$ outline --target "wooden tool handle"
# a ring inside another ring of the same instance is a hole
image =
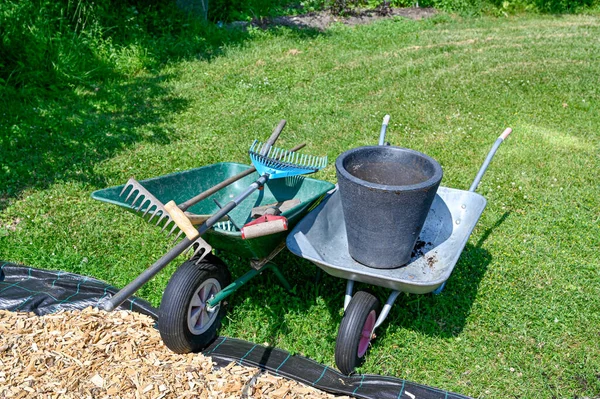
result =
[[[165,208],[175,223],[186,235],[189,240],[193,240],[199,236],[199,233],[188,218],[180,208],[176,204],[173,200],[172,200],[165,204]]]
[[[253,225],[245,226],[242,229],[242,239],[249,239],[268,235],[273,234],[287,230],[287,222],[281,219]]]
[[[267,155],[267,154],[272,146],[278,138],[286,124],[286,120],[282,119],[271,135],[266,143],[263,148],[261,155]]]

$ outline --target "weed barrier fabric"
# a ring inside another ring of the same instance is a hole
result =
[[[67,272],[38,269],[0,261],[0,309],[12,311],[32,312],[39,316],[65,310],[80,310],[90,306],[98,307],[100,302],[119,290],[99,280]],[[146,301],[133,297],[126,300],[118,309],[140,312],[157,320],[158,316],[157,310]]]
[[[218,366],[224,366],[232,362],[245,366],[256,367],[278,376],[286,377],[327,392],[368,399],[470,399],[465,396],[395,378],[376,375],[360,375],[346,376],[333,369],[301,356],[291,354],[282,350],[227,337],[218,337],[210,346],[203,351],[204,355],[212,357]],[[80,310],[91,306],[96,308],[103,299],[115,293],[117,289],[99,280],[67,272],[43,270],[0,261],[0,309],[12,311],[33,312],[39,316],[64,310]],[[157,319],[157,310],[146,301],[138,298],[130,298],[118,309],[135,311]]]
[[[373,399],[466,399],[469,397],[395,378],[376,375],[359,375],[345,376],[336,370],[301,356],[294,355],[279,349],[225,337],[218,337],[203,353],[207,356],[211,356],[218,365],[226,365],[233,362],[266,370],[278,376],[290,378],[326,392],[351,396],[358,398]]]

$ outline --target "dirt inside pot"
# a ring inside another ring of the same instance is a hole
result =
[[[348,172],[357,178],[366,181],[377,184],[396,186],[406,186],[426,182],[430,177],[417,167],[395,162],[365,162],[351,165],[347,168]]]

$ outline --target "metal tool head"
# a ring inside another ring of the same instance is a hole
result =
[[[249,150],[249,154],[253,164],[260,175],[268,174],[271,179],[313,173],[323,168],[327,165],[327,157],[320,157],[300,154],[275,147],[271,147],[263,154],[266,145],[255,140]]]
[[[162,231],[166,230],[168,226],[172,225],[170,230],[168,233],[169,235],[175,232],[178,228],[166,210],[163,203],[159,200],[151,193],[139,182],[133,178],[130,178],[125,185],[120,194],[121,197],[127,193],[126,202],[133,197],[131,204],[131,207],[135,210],[143,213],[142,217],[149,215],[148,223],[154,219],[156,220],[155,224],[158,226],[162,225]]]
[[[192,254],[190,259],[194,260],[196,264],[200,263],[204,257],[212,251],[212,247],[207,242],[203,240],[201,236],[198,236],[185,253],[187,255]]]

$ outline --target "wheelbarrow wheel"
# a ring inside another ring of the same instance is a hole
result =
[[[206,302],[231,283],[231,276],[227,266],[216,256],[209,254],[197,265],[193,259],[182,264],[171,277],[164,292],[159,310],[158,328],[162,339],[166,346],[175,353],[184,353],[197,352],[208,346],[215,338],[226,311],[224,304],[219,302],[214,309],[210,309]]]
[[[343,374],[349,375],[364,361],[365,355],[369,346],[377,318],[377,314],[379,307],[379,301],[373,294],[363,291],[358,291],[352,298],[346,309],[339,328],[336,342],[335,355],[335,361],[338,368]]]

